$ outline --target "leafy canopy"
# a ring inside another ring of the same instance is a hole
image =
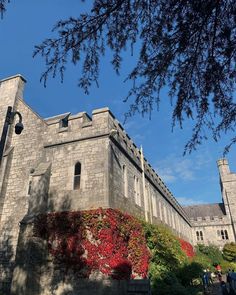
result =
[[[236,2],[232,0],[222,1],[214,0],[94,0],[91,11],[80,15],[76,18],[71,18],[59,21],[54,27],[55,37],[44,40],[41,44],[35,47],[34,55],[41,55],[45,60],[46,68],[41,78],[45,83],[51,74],[54,78],[58,73],[62,80],[68,62],[76,63],[83,62],[83,69],[79,78],[79,85],[87,94],[92,83],[98,83],[101,58],[107,49],[111,50],[113,56],[111,61],[114,69],[118,74],[121,67],[123,51],[128,49],[133,53],[133,48],[140,48],[136,64],[125,80],[133,82],[131,87],[125,99],[130,101],[130,108],[126,115],[131,116],[136,112],[151,113],[155,104],[159,105],[161,88],[168,86],[170,98],[173,105],[173,128],[178,122],[181,127],[185,118],[193,118],[195,124],[193,128],[192,137],[185,147],[185,151],[192,151],[207,138],[207,131],[210,131],[214,139],[218,140],[222,133],[235,130],[236,114],[236,105],[233,100],[233,93],[235,85],[236,71],[235,63],[236,59]],[[227,151],[236,140],[235,136],[224,150]],[[4,10],[5,0],[0,0],[0,10]]]
[[[3,16],[3,14],[6,10],[6,4],[10,2],[10,0],[0,0],[0,13],[2,18]]]

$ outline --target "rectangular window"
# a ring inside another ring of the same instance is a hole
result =
[[[172,220],[173,228],[175,229],[176,228],[175,219],[175,214],[173,209],[171,210],[172,214]]]
[[[79,190],[80,188],[81,172],[81,166],[80,162],[77,162],[75,166],[74,175],[74,190]]]
[[[160,200],[159,202],[159,208],[160,218],[161,222],[163,219],[162,208],[162,204]]]
[[[164,203],[163,206],[164,218],[164,222],[167,223],[168,223],[167,218],[167,211]]]
[[[123,167],[123,181],[124,195],[127,199],[128,197],[128,185],[127,172],[127,168],[124,164]]]
[[[32,194],[31,193],[32,187],[32,181],[30,179],[28,187],[28,195]]]
[[[134,178],[134,189],[135,199],[135,203],[139,206],[141,206],[141,201],[140,188],[140,184],[139,180],[135,175]]]
[[[203,240],[203,233],[204,232],[200,231],[200,240],[204,241]]]
[[[153,212],[153,216],[157,217],[157,202],[156,198],[154,194],[152,194],[152,202]]]

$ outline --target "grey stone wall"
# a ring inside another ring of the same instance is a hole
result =
[[[161,179],[156,173],[144,157],[144,163],[142,168],[142,153],[135,145],[126,133],[122,127],[112,114],[109,114],[109,125],[111,129],[118,131],[111,137],[110,150],[109,170],[110,172],[110,192],[111,206],[119,209],[123,211],[127,211],[132,214],[147,220],[149,222],[159,224],[157,223],[162,223],[169,227],[177,234],[181,237],[191,242],[192,240],[192,234],[190,222],[186,214],[183,209],[179,204]],[[135,201],[135,179],[139,180],[141,203]],[[125,166],[127,170],[127,187],[128,195],[125,197],[124,190],[124,182],[123,167]],[[146,207],[145,204],[145,198],[146,200]]]
[[[192,226],[193,244],[196,245],[200,243],[201,244],[209,245],[213,244],[217,246],[222,249],[225,243],[234,242],[235,240],[231,222],[228,216],[220,217],[215,216],[214,218],[209,216],[203,219],[199,218],[196,220],[191,220]],[[228,239],[222,239],[221,230],[225,231],[226,230],[228,235]],[[203,240],[199,239],[197,239],[196,231],[200,232],[201,230],[203,234]]]
[[[229,167],[228,162],[226,159],[222,159],[218,161],[218,165],[220,177],[220,181],[223,200],[225,205],[226,212],[233,225],[234,237],[235,238],[236,238],[235,234],[236,232],[236,174],[230,171]]]
[[[6,153],[4,157],[2,174],[1,178],[1,202],[0,245],[0,267],[1,277],[0,288],[4,294],[8,294],[12,271],[14,266],[15,253],[18,241],[19,227],[19,222],[24,216],[28,209],[27,191],[29,172],[31,165],[40,160],[42,152],[42,139],[45,123],[21,100],[24,83],[24,79],[20,76],[16,76],[9,79],[1,81],[0,92],[1,92],[0,107],[1,120],[0,129],[2,130],[4,114],[8,105],[12,106],[14,110],[18,110],[24,118],[25,129],[19,137],[13,132],[14,124],[11,125],[6,146]],[[15,121],[18,119],[16,116]]]
[[[166,225],[182,238],[196,244],[196,230],[202,230],[205,238],[204,243],[214,243],[222,247],[225,241],[220,240],[216,230],[228,230],[229,241],[235,241],[236,207],[236,174],[231,173],[225,160],[218,161],[221,179],[222,193],[226,211],[226,215],[221,219],[216,216],[212,219],[210,215],[207,219],[191,220],[159,176],[144,157],[142,152],[133,142],[108,108],[94,110],[91,117],[84,112],[73,115],[67,113],[46,119],[43,119],[24,102],[22,97],[25,79],[18,75],[4,80],[0,81],[0,129],[1,131],[8,105],[19,111],[22,115],[25,128],[20,137],[13,132],[14,123],[10,127],[0,174],[0,289],[3,294],[9,294],[11,281],[17,250],[29,244],[33,250],[36,242],[30,238],[30,221],[37,213],[49,211],[82,210],[100,208],[116,208],[156,224],[161,223]],[[80,186],[79,190],[74,190],[74,169],[77,162],[81,162],[81,173]],[[14,274],[14,280],[22,273],[16,268]],[[26,285],[32,278],[21,278]],[[36,289],[29,294],[39,294]],[[62,125],[62,118],[69,124]],[[20,222],[26,226],[19,226]]]

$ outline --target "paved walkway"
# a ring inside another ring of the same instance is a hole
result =
[[[205,294],[210,295],[222,295],[222,292],[221,287],[219,281],[215,279],[213,285],[212,284],[209,288],[209,292]],[[223,281],[226,281],[226,278],[224,274],[222,277]]]
[[[210,293],[208,294],[213,295],[222,295],[222,293],[221,289],[220,284],[219,282],[214,282],[212,286],[211,285]]]

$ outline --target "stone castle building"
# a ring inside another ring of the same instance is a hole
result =
[[[91,118],[87,113],[83,112],[74,115],[67,113],[43,119],[23,101],[23,92],[25,81],[22,76],[17,75],[0,81],[0,130],[2,130],[8,105],[12,106],[14,111],[19,111],[23,117],[24,129],[21,135],[15,135],[14,130],[14,123],[10,125],[0,170],[0,288],[5,295],[10,289],[11,280],[17,277],[16,255],[24,245],[24,241],[20,238],[25,224],[29,224],[35,215],[43,212],[93,209],[101,207],[106,208],[115,208],[142,218],[151,223],[157,224],[161,223],[171,228],[176,234],[194,245],[198,243],[213,244],[222,247],[227,242],[235,242],[236,208],[236,174],[231,173],[226,159],[219,160],[218,164],[222,194],[222,203],[182,207],[169,190],[160,177],[144,157],[142,150],[137,147],[108,108],[97,109],[93,111]],[[23,292],[13,294],[27,294]],[[32,292],[28,294],[37,294]]]

